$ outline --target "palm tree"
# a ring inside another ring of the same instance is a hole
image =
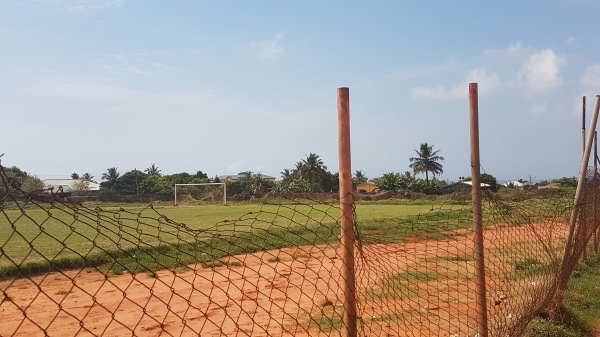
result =
[[[291,170],[291,173],[294,178],[299,178],[299,179],[303,178],[301,176],[302,167],[303,167],[302,161],[300,161],[295,164],[295,168]]]
[[[302,159],[297,165],[298,170],[301,178],[311,182],[320,182],[321,178],[327,173],[327,168],[317,154],[310,153],[306,157],[306,159]]]
[[[265,185],[265,181],[260,173],[256,173],[258,174],[252,174],[250,178],[251,180],[250,188],[252,194],[256,194],[261,193],[266,189]]]
[[[435,178],[436,173],[437,174],[443,173],[443,165],[437,162],[444,160],[444,157],[437,155],[439,152],[439,150],[433,151],[433,145],[429,146],[428,143],[422,143],[419,150],[413,150],[417,153],[418,157],[412,157],[408,160],[413,163],[409,165],[415,174],[420,173],[425,173],[426,177],[426,182],[428,185],[428,173],[431,172]]]
[[[91,182],[94,177],[89,173],[88,172],[84,173],[81,177],[81,179]]]
[[[79,174],[75,173],[72,173],[71,175],[71,179],[76,180],[80,179],[80,178]]]
[[[116,167],[113,167],[106,170],[108,171],[102,174],[102,179],[106,181],[109,188],[109,189],[113,189],[115,186],[120,177],[120,173],[118,172]]]
[[[355,170],[353,181],[356,185],[364,183],[368,181],[368,179],[364,173],[360,170]]]
[[[284,169],[284,170],[280,172],[282,179],[283,182],[291,182],[294,178],[295,174],[294,170],[286,169]]]
[[[161,171],[153,162],[151,166],[151,167],[148,168],[144,170],[149,176],[155,176],[160,177],[161,175]]]

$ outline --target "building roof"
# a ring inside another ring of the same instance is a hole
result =
[[[239,180],[245,177],[245,175],[235,174],[233,175],[226,175],[218,176],[219,180],[223,181],[228,180],[233,180],[231,181]],[[274,180],[277,178],[267,175],[258,173],[258,174],[262,179],[269,180]]]
[[[78,179],[47,179],[43,181],[45,188],[54,188],[55,192],[61,186],[63,192],[74,192],[73,186],[73,182],[74,183],[80,180]],[[89,191],[95,191],[100,190],[100,184],[90,180],[89,185]]]
[[[459,189],[461,190],[465,190],[470,188],[469,186],[473,187],[472,186],[472,181],[461,181],[443,187],[443,189],[447,191],[450,190],[455,190]],[[480,183],[480,187],[484,188],[488,188],[492,186],[491,185],[484,183]]]
[[[462,182],[458,182],[460,183],[472,186],[472,181],[460,181]],[[492,186],[489,184],[485,184],[487,183],[480,182],[480,187],[488,187]]]

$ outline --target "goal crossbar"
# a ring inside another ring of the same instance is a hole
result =
[[[226,198],[226,184],[224,183],[186,183],[182,184],[175,184],[174,193],[174,205],[177,205],[177,187],[180,186],[198,186],[217,185],[222,185],[223,187],[223,205],[227,205]]]

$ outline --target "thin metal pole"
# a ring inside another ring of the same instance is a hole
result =
[[[600,109],[600,95],[597,95],[588,137],[581,166],[579,178],[574,201],[574,209],[572,213],[572,216],[565,254],[569,252],[572,242],[572,238],[577,220],[579,209],[579,204],[587,171],[590,155],[591,157],[591,150],[594,137],[593,136],[593,132],[595,132],[596,127],[598,118],[598,114]]]
[[[587,172],[594,134],[596,128],[600,106],[600,95],[596,95],[596,99],[593,114],[586,146],[583,157],[580,171],[579,178],[574,200],[574,204],[568,237],[566,243],[563,261],[567,261],[573,258],[572,254],[573,254],[572,250],[574,246],[573,237],[580,210],[580,201]],[[575,265],[563,262],[560,273],[561,277],[558,284],[559,296],[566,289],[569,279],[565,275],[570,275]]]
[[[479,136],[478,107],[478,87],[477,83],[469,83],[470,120],[471,165],[472,185],[473,217],[473,227],[475,235],[474,244],[475,277],[476,287],[477,317],[478,333],[480,337],[488,337],[488,324],[485,275],[483,226],[482,207],[480,179],[480,159]]]
[[[354,197],[352,193],[352,181],[350,139],[350,119],[349,96],[349,88],[342,87],[337,89],[338,127],[338,146],[339,168],[341,241],[342,257],[343,264],[342,269],[342,276],[344,283],[344,311],[343,320],[346,337],[357,337],[357,331],[356,296],[354,266],[354,218],[353,213],[354,201]]]

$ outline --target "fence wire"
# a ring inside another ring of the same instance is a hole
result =
[[[151,206],[130,210],[115,207],[91,208],[42,193],[24,194],[0,169],[0,319],[4,336],[343,336],[344,298],[341,275],[343,265],[339,240],[339,203],[289,201],[262,205],[259,211],[231,220],[194,228],[169,218]],[[449,201],[414,219],[372,219],[363,223],[355,208],[355,274],[359,336],[476,336],[478,309],[476,305],[473,250],[472,207],[469,201]],[[531,319],[549,307],[561,289],[561,281],[570,274],[587,245],[589,255],[597,252],[600,239],[596,220],[597,182],[594,174],[588,177],[571,243],[567,245],[573,212],[573,192],[549,191],[522,198],[520,194],[509,200],[500,199],[494,194],[486,192],[484,200],[484,237],[487,293],[490,336],[520,336]],[[457,200],[468,200],[468,196],[457,196]]]
[[[88,208],[49,196],[24,194],[11,186],[6,176],[1,177],[8,191],[0,200],[2,219],[0,223],[0,275],[2,336],[189,336],[240,336],[313,335],[315,315],[328,306],[338,302],[339,266],[337,217],[330,216],[335,205],[317,204],[297,204],[264,205],[259,212],[247,214],[234,221],[223,221],[209,227],[195,229],[169,219],[150,206],[139,210]]]

